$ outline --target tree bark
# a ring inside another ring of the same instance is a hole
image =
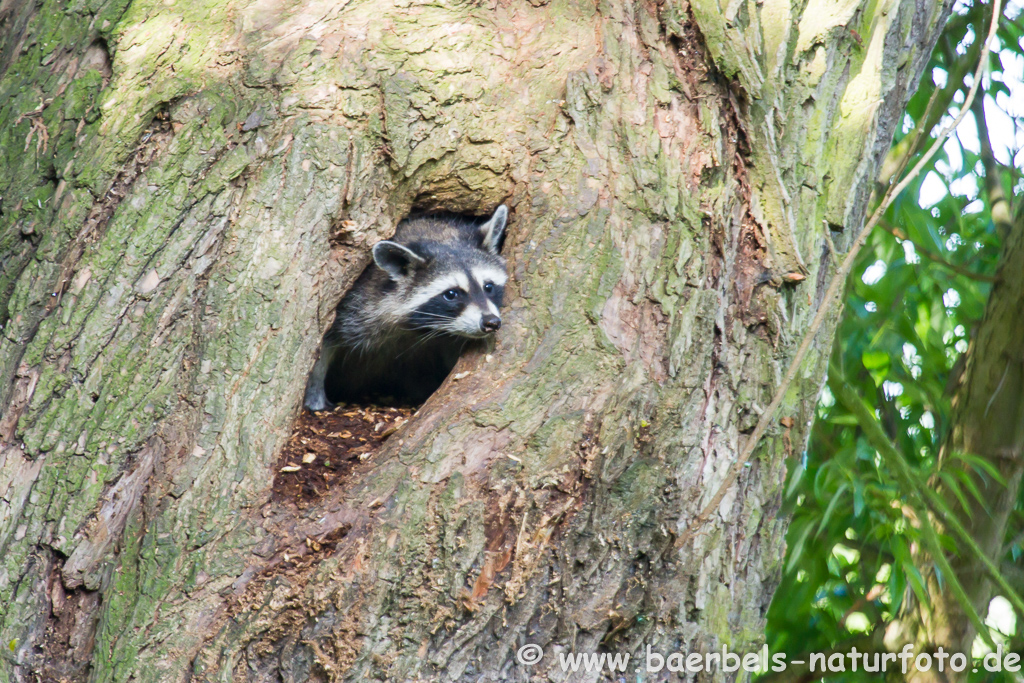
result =
[[[256,1],[9,0],[0,4],[0,144],[3,196],[0,217],[0,558],[0,680],[182,681],[187,680],[571,680],[559,667],[556,652],[757,650],[782,558],[786,520],[777,518],[786,457],[801,453],[825,370],[835,317],[826,324],[769,437],[708,522],[683,547],[675,541],[715,494],[819,305],[833,265],[822,225],[843,245],[860,224],[877,167],[948,11],[948,1],[892,0],[877,4],[664,2],[536,3]],[[409,423],[311,510],[270,499],[272,475],[334,305],[367,261],[368,248],[414,207],[486,214],[504,200],[515,209],[505,250],[512,272],[505,325],[490,356],[470,355]],[[548,654],[531,668],[514,658],[523,643],[538,643]]]

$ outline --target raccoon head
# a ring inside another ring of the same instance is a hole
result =
[[[466,239],[438,241],[422,239],[406,244],[390,241],[381,241],[373,247],[374,262],[389,278],[389,291],[384,298],[384,306],[392,320],[402,328],[426,333],[438,332],[473,338],[485,337],[501,327],[500,309],[507,277],[505,262],[498,253],[507,220],[507,208],[501,205],[487,222],[466,235]]]

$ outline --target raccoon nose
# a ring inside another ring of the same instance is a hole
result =
[[[490,314],[486,314],[482,316],[480,325],[483,332],[491,333],[497,331],[501,326],[501,319],[497,316]]]

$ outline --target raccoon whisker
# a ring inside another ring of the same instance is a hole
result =
[[[428,325],[421,325],[417,326],[410,326],[401,328],[405,331],[410,332],[424,332],[428,334],[424,335],[417,335],[416,343],[421,342],[424,336],[431,337],[438,333],[444,333],[446,330],[440,327]]]
[[[407,331],[424,330],[429,330],[438,329],[447,325],[442,322],[432,321],[426,321],[419,323],[408,323],[401,326],[398,328]]]
[[[397,359],[429,341],[444,334],[444,330],[433,330],[430,334],[425,335],[399,354],[394,357]]]
[[[426,312],[416,312],[416,318],[421,318],[437,320],[448,321],[454,320],[455,318],[448,316]]]
[[[352,358],[353,354],[357,354],[357,356],[363,355],[368,348],[368,345],[364,344],[358,344],[348,348],[343,359],[343,363],[347,363]]]
[[[439,330],[444,331],[444,329],[435,325],[422,324],[424,325],[413,325],[403,326],[400,328],[404,331],[412,332],[425,331],[437,331]]]

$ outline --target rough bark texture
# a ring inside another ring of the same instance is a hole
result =
[[[966,510],[951,490],[940,487],[950,509],[957,511],[961,523],[997,567],[1007,552],[1007,522],[1017,503],[1024,467],[1024,357],[1020,348],[1024,333],[1024,268],[1024,212],[1019,211],[1015,221],[1005,233],[998,276],[968,355],[965,369],[953,400],[953,427],[943,452],[946,467],[964,467],[950,457],[955,453],[965,453],[986,459],[1001,476],[1002,485],[986,476],[977,482],[984,500],[966,499],[972,507]],[[927,553],[922,549],[917,552],[931,604],[923,606],[909,593],[901,617],[887,628],[886,640],[892,650],[910,642],[917,652],[935,652],[940,647],[951,653],[970,653],[977,633],[962,605],[949,588],[949,582],[938,576]],[[950,559],[951,566],[976,612],[984,619],[995,588],[981,561],[966,551]],[[967,673],[932,670],[911,672],[909,680],[925,682],[967,680]],[[934,521],[937,528],[955,538],[938,519]]]
[[[683,548],[674,540],[713,495],[775,387],[833,272],[822,225],[842,243],[861,220],[875,170],[949,7],[938,0],[728,2],[470,2],[364,1],[3,0],[0,4],[0,161],[3,201],[0,211],[0,625],[0,680],[180,681],[185,680],[563,680],[554,652],[757,648],[782,557],[785,520],[777,519],[785,457],[801,450],[824,372],[833,318],[784,404],[783,418],[707,525]],[[367,249],[414,206],[485,214],[502,200],[515,208],[505,251],[512,269],[508,314],[490,361],[473,355],[410,422],[312,511],[269,500],[273,466],[299,408],[304,382],[335,304],[367,260]],[[523,642],[542,644],[548,656],[529,670],[513,658]]]

